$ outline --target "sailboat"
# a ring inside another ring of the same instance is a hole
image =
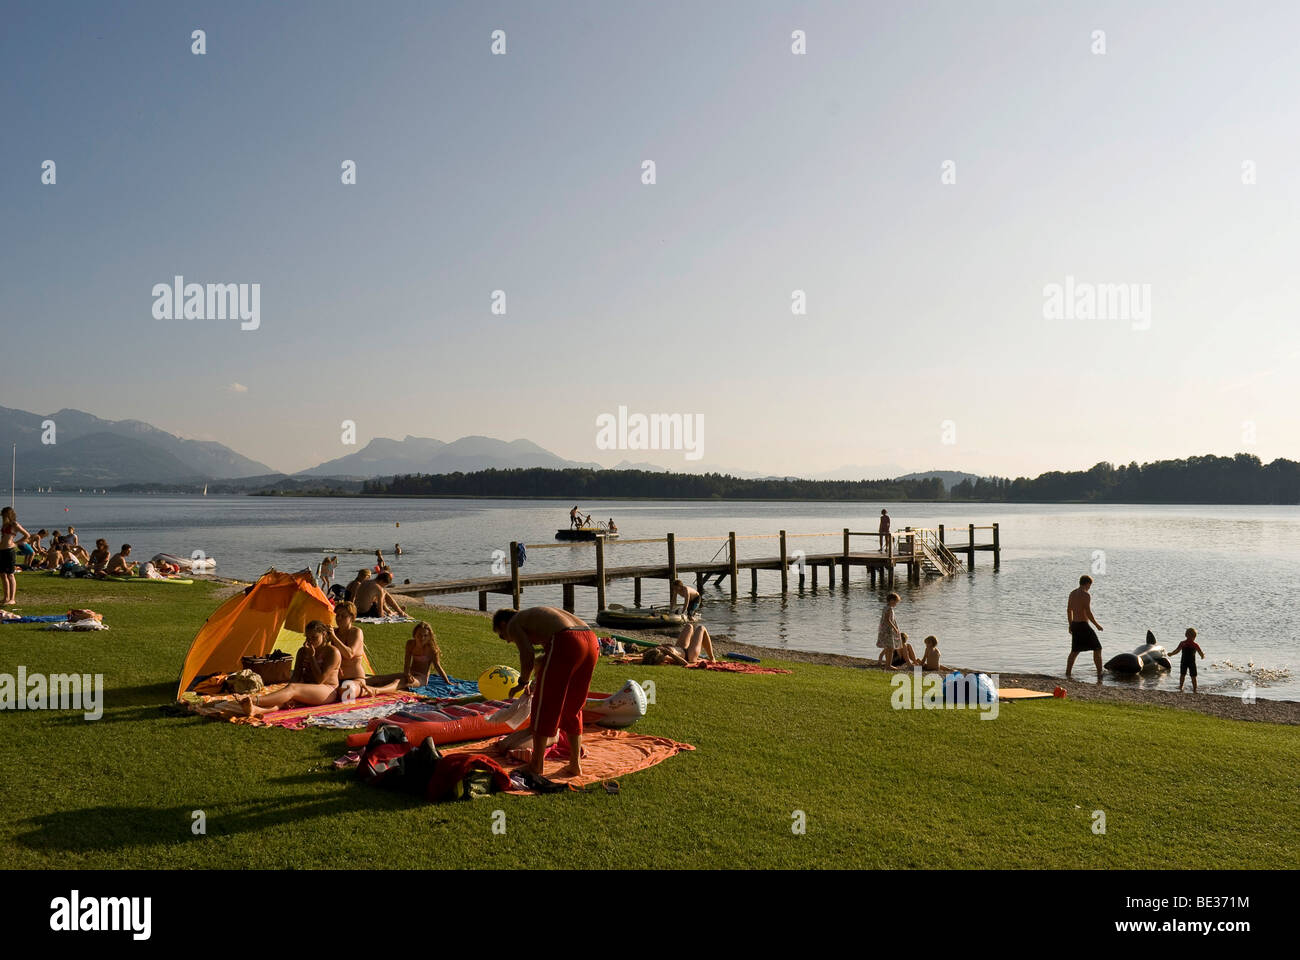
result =
[[[207,492],[208,486],[205,482],[205,484],[203,492],[203,496],[207,496]]]

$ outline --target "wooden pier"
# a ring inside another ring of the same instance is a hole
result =
[[[751,594],[758,595],[758,570],[779,571],[782,595],[790,591],[791,568],[795,568],[798,589],[803,590],[810,573],[812,589],[819,589],[819,571],[824,569],[828,588],[834,588],[838,566],[843,590],[848,584],[852,568],[865,568],[871,587],[880,582],[893,587],[898,567],[903,567],[909,582],[919,583],[925,574],[950,576],[962,570],[974,570],[976,552],[992,552],[994,569],[1000,565],[999,525],[968,526],[953,528],[965,534],[965,542],[951,542],[946,524],[935,528],[906,528],[885,538],[876,533],[842,529],[842,548],[839,552],[810,554],[788,548],[791,539],[838,536],[832,533],[762,535],[678,538],[672,532],[662,538],[619,540],[621,544],[666,543],[667,563],[607,566],[604,538],[594,540],[595,566],[587,569],[522,573],[517,561],[519,542],[510,543],[508,553],[510,574],[403,585],[397,591],[410,596],[438,596],[478,592],[480,610],[486,610],[488,594],[510,595],[513,607],[520,608],[524,589],[560,585],[564,610],[574,611],[576,586],[595,588],[598,609],[606,609],[607,584],[615,580],[634,580],[634,606],[642,606],[642,580],[666,581],[665,594],[671,602],[671,581],[693,575],[698,590],[711,578],[729,580],[731,600],[739,599],[740,571],[749,569]],[[677,544],[690,541],[725,541],[726,558],[702,562],[677,562]],[[754,539],[778,540],[778,555],[745,558],[738,556],[738,541]],[[577,544],[525,544],[526,551],[562,547],[574,550]],[[977,543],[977,532],[991,531],[989,540]]]

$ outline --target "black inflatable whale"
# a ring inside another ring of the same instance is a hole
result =
[[[1137,648],[1133,653],[1120,653],[1104,664],[1104,669],[1120,675],[1133,675],[1170,670],[1172,665],[1164,648],[1156,643],[1154,634],[1148,629],[1145,643]]]

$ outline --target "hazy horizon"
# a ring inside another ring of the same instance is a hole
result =
[[[212,4],[11,10],[0,44],[4,127],[0,295],[11,374],[0,405],[41,413],[69,407],[220,443],[289,474],[356,451],[378,436],[525,438],[568,460],[808,476],[854,467],[1014,476],[1207,454],[1300,458],[1300,421],[1292,412],[1300,355],[1294,258],[1299,184],[1289,170],[1300,145],[1292,47],[1300,10],[1282,3],[926,4],[671,3],[642,8],[394,3],[370,12],[336,2],[261,8]],[[620,410],[703,418],[702,457],[597,446],[597,418]],[[157,319],[154,288],[178,276],[199,284],[260,284],[260,321]],[[1051,288],[1133,292],[1120,315],[1075,320],[1078,299],[1053,316]],[[344,420],[356,422],[356,446],[340,443]],[[205,30],[206,53],[191,53],[193,30]],[[341,183],[343,162],[356,162],[356,184]],[[792,31],[805,32],[806,54],[792,53]],[[791,313],[794,291],[806,294],[807,314]],[[41,183],[46,160],[58,164],[55,184]],[[505,31],[505,55],[492,54],[494,30]],[[496,290],[506,292],[506,315],[491,312]],[[644,160],[656,162],[656,183],[642,183]]]

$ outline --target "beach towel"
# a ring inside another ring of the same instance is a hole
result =
[[[68,619],[66,615],[21,616],[13,617],[5,616],[2,623],[49,623],[64,622]]]
[[[544,776],[575,790],[621,777],[652,767],[681,752],[696,750],[689,744],[624,730],[593,728],[583,732],[584,773],[580,777],[568,778],[557,775],[568,759],[544,760]],[[483,754],[494,759],[512,775],[525,765],[504,755],[496,745],[496,739],[442,747],[443,754]],[[534,795],[540,791],[526,787],[513,775],[512,785],[506,792],[523,795]]]
[[[254,717],[245,716],[235,695],[217,695],[197,697],[186,697],[183,701],[192,713],[253,726],[298,730],[313,726],[321,726],[331,729],[348,729],[363,728],[373,719],[385,717],[419,701],[417,697],[405,692],[394,692],[345,703],[334,702],[316,706],[290,707]],[[260,693],[267,694],[283,688],[285,684],[270,684]],[[339,719],[326,721],[331,716]]]
[[[1052,699],[1054,695],[1050,692],[1040,691],[1036,691],[1025,688],[998,688],[998,700],[1019,700],[1042,699]]]
[[[395,614],[391,614],[383,617],[359,617],[355,619],[354,623],[365,624],[387,624],[410,623],[415,622],[415,618],[409,617],[405,617]]]
[[[435,674],[429,677],[429,682],[421,686],[412,688],[412,692],[424,697],[438,700],[449,699],[458,699],[478,695],[478,689],[477,682],[451,678],[446,682],[439,676]]]
[[[687,665],[687,669],[701,669],[734,673],[757,674],[792,674],[792,670],[759,666],[750,663],[728,662],[719,662],[702,660]]]

